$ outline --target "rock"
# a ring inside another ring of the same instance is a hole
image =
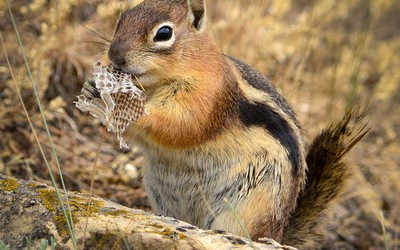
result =
[[[67,192],[67,196],[60,190],[64,206],[68,198],[70,211],[65,205],[67,214],[72,211],[72,219],[75,243],[71,235],[55,189],[44,184],[19,180],[6,176],[0,175],[0,239],[4,244],[9,245],[10,249],[27,247],[28,241],[32,249],[37,249],[45,238],[49,244],[54,241],[59,249],[73,249],[78,247],[88,249],[172,249],[290,249],[294,248],[283,246],[272,240],[263,239],[263,243],[252,243],[247,239],[221,231],[203,230],[184,222],[168,217],[159,216],[139,210],[125,207],[103,199],[76,192]]]

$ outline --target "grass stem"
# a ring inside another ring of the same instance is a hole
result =
[[[72,210],[71,210],[67,193],[61,171],[60,165],[49,128],[46,120],[39,95],[37,90],[36,85],[31,72],[22,41],[20,37],[18,29],[8,0],[5,0],[7,8],[9,12],[13,26],[24,61],[34,93],[39,110],[42,117],[44,126],[51,145],[53,155],[55,159],[63,189],[66,202],[69,212],[69,216],[68,216],[62,199],[60,194],[49,164],[42,149],[41,150],[42,156],[44,157],[49,173],[52,182],[57,194],[60,204],[63,213],[66,219],[67,225],[75,250],[77,246],[73,225]],[[13,79],[17,90],[18,88],[14,77]],[[4,45],[2,38],[2,43],[4,51],[6,51]],[[11,71],[11,66],[7,58],[7,60]],[[30,116],[25,109],[28,118]],[[22,97],[20,99],[21,103],[23,103]],[[33,130],[32,122],[30,124]]]

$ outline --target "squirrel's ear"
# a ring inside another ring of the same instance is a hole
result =
[[[189,11],[188,15],[190,24],[198,30],[203,30],[205,26],[206,22],[206,6],[205,0],[187,0],[189,9]]]

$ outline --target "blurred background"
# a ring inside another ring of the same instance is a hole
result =
[[[369,106],[368,120],[372,129],[365,139],[350,152],[348,159],[355,171],[346,191],[329,214],[332,223],[323,249],[398,249],[400,226],[400,91],[400,2],[396,0],[237,0],[209,0],[208,12],[215,37],[223,52],[242,59],[273,80],[278,89],[293,107],[310,139],[324,127],[342,116],[347,106],[357,103]],[[72,0],[50,1],[38,0],[24,1],[16,0],[10,2],[27,57],[61,165],[67,189],[89,193],[95,162],[94,194],[128,206],[150,210],[145,193],[141,188],[141,176],[142,157],[138,149],[120,151],[115,135],[106,133],[96,120],[74,108],[74,103],[86,78],[91,74],[94,63],[99,60],[106,63],[108,46],[121,11],[128,9],[141,1],[120,1]],[[49,175],[21,104],[3,51],[0,56],[0,173],[26,179],[50,183]],[[0,30],[18,87],[40,141],[54,171],[56,166],[23,59],[5,2],[0,1]]]

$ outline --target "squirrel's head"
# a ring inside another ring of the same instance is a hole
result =
[[[152,87],[167,82],[177,76],[183,74],[183,70],[182,65],[188,65],[188,60],[197,58],[197,54],[201,54],[200,50],[204,47],[204,40],[209,36],[207,32],[205,0],[146,0],[135,7],[123,13],[118,23],[108,54],[109,58],[114,66],[135,76],[144,87]]]

